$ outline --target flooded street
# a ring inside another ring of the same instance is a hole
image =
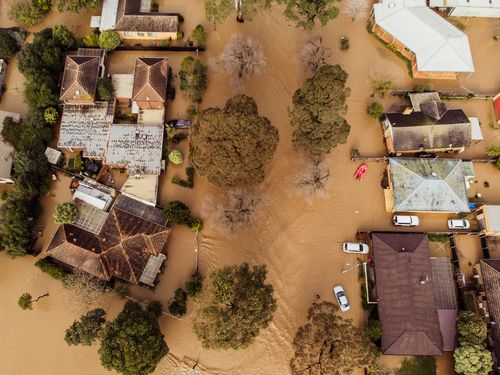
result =
[[[358,163],[350,161],[349,150],[356,147],[363,156],[383,156],[386,152],[380,124],[366,115],[366,108],[372,101],[368,80],[370,74],[389,74],[402,90],[428,81],[410,79],[403,62],[367,33],[364,21],[353,22],[345,15],[310,33],[289,25],[278,6],[257,16],[252,22],[236,23],[233,16],[215,30],[204,18],[203,1],[161,0],[160,11],[182,13],[186,19],[183,28],[187,37],[197,24],[202,23],[208,32],[207,51],[199,55],[209,67],[209,86],[200,107],[221,106],[237,92],[217,66],[217,58],[234,32],[246,33],[261,42],[267,61],[264,72],[246,83],[243,93],[255,99],[260,115],[266,116],[279,131],[280,141],[274,159],[268,166],[266,178],[259,188],[264,193],[265,205],[255,224],[229,238],[218,230],[204,208],[207,199],[224,193],[199,175],[195,176],[194,189],[183,188],[170,182],[174,175],[184,178],[188,152],[186,140],[178,146],[186,159],[182,166],[168,166],[167,172],[160,177],[158,204],[162,206],[172,200],[182,200],[190,207],[194,217],[202,218],[205,226],[200,236],[199,267],[204,276],[217,267],[244,262],[267,265],[269,282],[273,284],[278,304],[272,324],[258,336],[254,344],[244,351],[214,351],[202,349],[192,330],[193,304],[188,305],[188,316],[182,320],[163,316],[160,323],[171,353],[157,368],[156,374],[195,374],[176,367],[184,358],[198,361],[210,374],[277,375],[290,374],[289,363],[293,353],[292,341],[298,327],[305,323],[307,311],[317,293],[324,300],[333,301],[332,286],[342,284],[349,298],[352,309],[343,316],[353,319],[355,325],[363,325],[365,318],[361,303],[357,270],[340,272],[355,262],[356,256],[342,253],[341,242],[353,240],[357,230],[393,230],[390,213],[385,212],[384,195],[380,183],[385,167],[383,163],[368,163],[369,171],[363,183],[355,182],[352,177]],[[0,317],[0,372],[7,374],[107,374],[100,366],[96,347],[68,347],[64,341],[64,331],[76,317],[67,311],[60,284],[33,266],[35,259],[30,256],[13,261],[0,252]],[[299,59],[301,49],[308,38],[320,33],[331,54],[327,62],[341,65],[349,74],[347,86],[351,88],[347,117],[351,130],[347,144],[336,147],[323,161],[331,172],[325,195],[308,202],[296,192],[295,179],[305,155],[293,150],[287,110],[294,92],[306,78]],[[434,88],[456,90],[461,87],[481,93],[492,93],[500,87],[498,64],[500,60],[500,44],[490,37],[493,22],[483,19],[467,21],[465,32],[469,35],[476,72],[457,81],[434,81]],[[196,267],[195,236],[188,228],[175,226],[167,245],[167,264],[156,291],[134,287],[130,295],[143,300],[159,299],[166,308],[176,288],[183,287]],[[468,149],[462,156],[466,158],[484,158],[487,145],[500,145],[500,131],[488,125],[493,109],[491,101],[447,101],[448,108],[462,108],[468,116],[479,116],[485,140]],[[50,195],[42,199],[43,211],[40,221],[44,232],[35,247],[45,250],[56,228],[52,216],[55,204],[70,200],[69,177],[60,176],[60,181],[52,182]],[[188,53],[164,52],[119,52],[110,54],[107,64],[108,73],[131,73],[137,56],[167,56],[176,76],[181,62]],[[476,164],[476,189],[489,204],[500,204],[500,172],[491,165]],[[27,109],[22,100],[23,81],[14,61],[10,61],[7,79],[7,91],[0,103],[1,110],[26,113]],[[80,36],[89,32],[90,15],[99,14],[99,9],[76,16],[64,15],[52,11],[34,31],[63,22]],[[167,118],[184,118],[189,103],[182,95],[175,76],[176,98],[167,104]],[[448,214],[425,214],[421,216],[421,231],[445,231]],[[30,311],[22,311],[16,304],[21,293],[43,294],[48,291],[51,297],[42,300]],[[110,296],[108,319],[119,311],[123,302]],[[449,374],[450,356],[439,360],[439,374]],[[387,97],[381,101],[386,109],[395,104],[401,104],[401,98]],[[350,39],[350,49],[340,51],[340,38],[343,34]],[[11,25],[2,4],[0,22],[4,28]],[[396,367],[401,359],[388,358],[383,361]],[[489,188],[483,188],[483,181],[489,181]]]

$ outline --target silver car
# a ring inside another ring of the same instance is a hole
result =
[[[448,228],[451,229],[469,229],[470,227],[470,223],[468,220],[456,219],[450,219],[452,220],[448,220]]]
[[[369,250],[369,248],[367,244],[363,243],[357,243],[347,242],[343,244],[343,251],[346,253],[367,254],[368,254]]]

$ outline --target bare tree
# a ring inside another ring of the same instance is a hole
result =
[[[297,194],[305,196],[306,200],[311,201],[314,196],[320,195],[326,195],[326,185],[330,176],[330,172],[329,168],[321,164],[321,160],[314,158],[305,161],[295,179]]]
[[[260,43],[250,37],[245,36],[241,34],[234,34],[224,49],[219,59],[219,63],[223,70],[229,74],[234,82],[241,85],[242,81],[252,76],[261,72],[266,64],[266,60]]]
[[[352,21],[356,21],[357,17],[366,18],[368,15],[369,4],[367,0],[346,0],[344,3],[344,13],[350,16],[352,20]]]
[[[67,293],[66,294],[71,303],[71,307],[77,312],[87,311],[101,304],[105,293],[111,291],[104,282],[81,270],[75,270],[74,272],[63,279],[63,285],[66,289]]]
[[[315,74],[319,69],[322,65],[326,64],[326,60],[331,56],[330,49],[323,46],[323,41],[321,36],[316,36],[307,41],[304,47],[301,52],[301,59],[307,73],[311,76]]]
[[[213,218],[214,222],[220,230],[228,234],[241,230],[253,224],[260,211],[261,213],[264,202],[263,196],[261,192],[257,190],[231,189],[225,194],[217,198],[213,197],[205,202],[205,209],[208,215]]]
[[[391,77],[385,74],[378,73],[372,74],[372,72],[369,76],[369,84],[372,92],[371,97],[377,96],[381,98],[384,98],[386,94],[390,93],[398,88],[397,84],[393,81]]]

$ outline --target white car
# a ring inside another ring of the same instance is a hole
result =
[[[419,220],[418,216],[397,215],[394,215],[392,221],[395,226],[406,226],[411,227],[420,225],[419,224]]]
[[[347,312],[350,308],[350,306],[342,286],[338,285],[333,288],[333,291],[342,312]]]
[[[369,248],[367,244],[363,243],[357,243],[347,242],[343,244],[343,251],[346,253],[367,254],[368,254],[369,250]]]
[[[456,219],[451,219],[453,220],[448,220],[448,228],[451,229],[469,229],[470,227],[470,223],[468,220]]]

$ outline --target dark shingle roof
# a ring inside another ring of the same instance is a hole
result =
[[[485,259],[480,261],[480,264],[484,287],[486,294],[488,311],[490,316],[490,321],[494,321],[496,324],[490,326],[494,342],[494,347],[496,358],[500,359],[500,259]]]
[[[179,24],[178,14],[151,12],[145,13],[140,11],[140,0],[119,0],[117,12],[117,17],[115,27],[115,31],[144,32],[177,32]]]
[[[167,79],[168,71],[168,64],[166,58],[137,58],[134,73],[134,80],[132,98],[133,101],[158,101],[165,102],[166,98]]]
[[[98,235],[72,225],[66,224],[61,226],[56,233],[47,250],[47,255],[72,267],[77,268],[102,279],[107,280],[114,276],[137,284],[146,265],[151,255],[159,255],[166,243],[170,230],[164,226],[158,224],[117,208],[113,207]]]
[[[394,355],[442,355],[443,347],[434,292],[431,263],[429,255],[427,239],[424,234],[408,233],[373,233],[372,237],[374,253],[379,314],[382,326],[382,353]]]
[[[66,59],[62,83],[60,97],[61,100],[77,100],[81,99],[86,100],[92,100],[95,96],[99,71],[100,59],[98,56],[67,56]]]

